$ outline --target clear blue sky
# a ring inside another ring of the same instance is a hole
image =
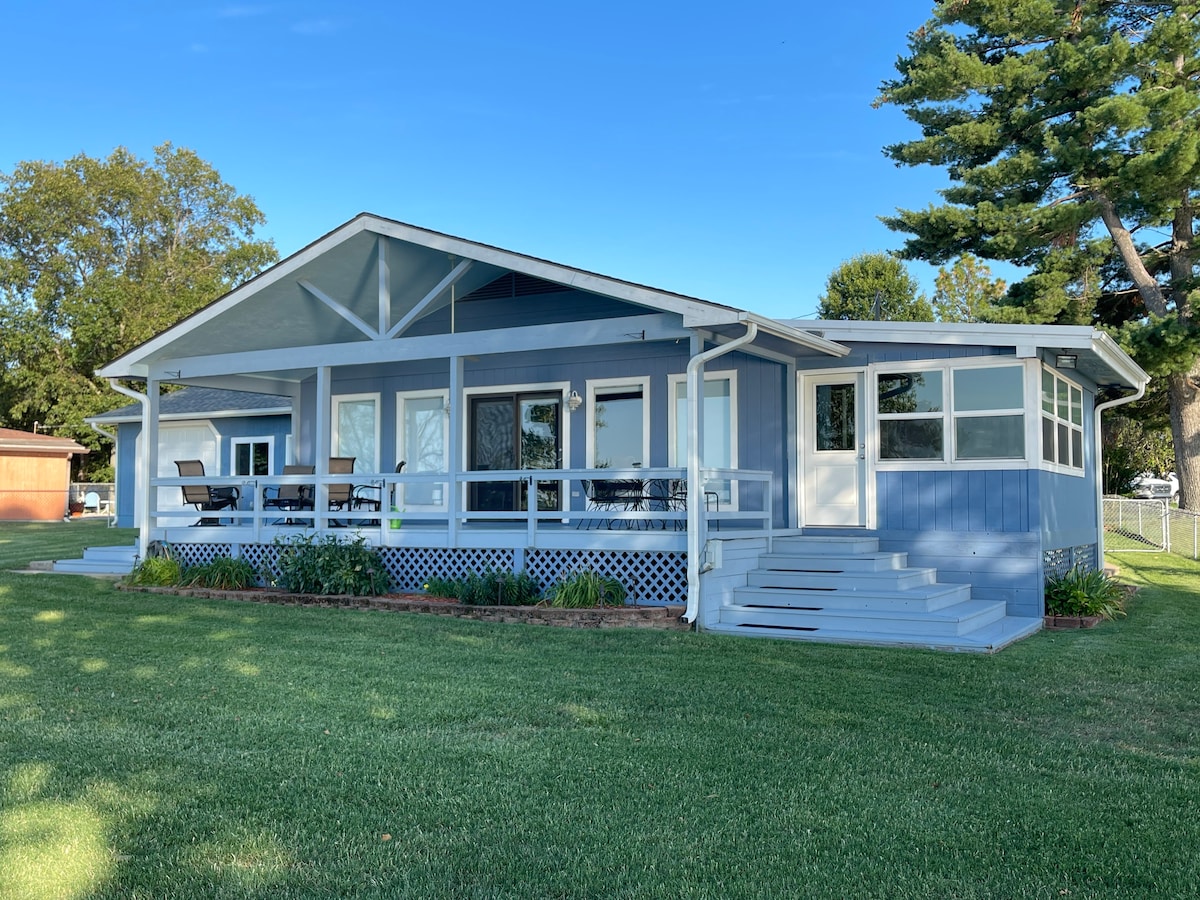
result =
[[[870,107],[911,32],[929,17],[931,0],[882,0],[850,4],[755,0],[734,4],[641,0],[423,3],[344,0],[340,3],[17,2],[6,8],[0,87],[4,101],[0,172],[23,160],[63,160],[80,152],[103,157],[120,145],[147,159],[164,140],[193,149],[237,189],[254,197],[268,218],[264,232],[285,257],[362,210],[629,280],[782,317],[811,315],[830,271],[856,253],[896,248],[901,241],[876,220],[897,207],[923,207],[946,180],[936,169],[898,169],[881,155],[883,146],[918,134],[896,109]],[[929,266],[909,264],[928,292],[933,279]]]

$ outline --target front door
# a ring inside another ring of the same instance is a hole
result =
[[[864,373],[859,370],[842,373],[802,376],[802,411],[800,444],[802,448],[802,523],[814,526],[866,526],[866,459],[862,409]]]
[[[561,422],[561,393],[523,393],[472,397],[470,408],[470,467],[471,471],[558,469],[562,455]],[[470,509],[484,511],[525,511],[528,507],[529,483],[500,480],[493,482],[473,482],[470,491]],[[538,510],[560,510],[560,481],[538,481],[534,483]]]

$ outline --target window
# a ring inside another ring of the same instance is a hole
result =
[[[1083,393],[1081,388],[1063,378],[1051,369],[1042,368],[1041,414],[1042,461],[1053,466],[1074,470],[1081,473],[1083,469]]]
[[[882,373],[875,376],[880,460],[932,461],[1025,460],[1024,365],[1017,364],[944,368]]]
[[[940,460],[944,459],[944,409],[943,373],[940,369],[918,372],[890,373],[877,375],[880,459],[919,459]]]
[[[341,457],[355,457],[355,472],[377,472],[379,468],[378,453],[379,439],[379,394],[361,394],[333,397],[333,406],[331,443],[334,450],[330,455]]]
[[[230,470],[234,476],[263,476],[271,474],[273,459],[273,437],[258,437],[256,438],[235,438],[231,440],[232,463]]]
[[[587,386],[588,400],[587,408],[588,428],[587,465],[594,468],[625,468],[649,465],[648,378],[615,380],[611,379],[589,381]]]
[[[704,375],[703,442],[702,460],[706,468],[736,468],[738,464],[736,387],[736,371],[710,372]],[[672,438],[670,456],[672,466],[686,466],[686,454],[688,421],[686,389],[686,375],[671,376],[671,395],[673,399],[670,410]],[[733,505],[732,481],[728,479],[716,479],[705,484],[705,488],[718,494],[722,508]]]
[[[414,474],[433,472],[446,472],[448,468],[448,431],[450,419],[446,411],[448,392],[441,391],[402,393],[397,395],[398,409],[397,417],[398,429],[397,443],[399,460],[405,461],[405,473]],[[444,507],[444,484],[428,482],[404,485],[398,501],[406,507]]]
[[[1000,367],[953,369],[953,407],[955,459],[1025,459],[1024,396],[1024,371],[1021,365]]]

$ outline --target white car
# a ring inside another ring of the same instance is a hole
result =
[[[1144,473],[1134,480],[1132,484],[1132,497],[1139,499],[1160,499],[1178,503],[1179,495],[1179,485],[1176,473],[1172,472],[1165,478],[1159,478],[1150,473]]]

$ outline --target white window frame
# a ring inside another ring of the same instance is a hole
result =
[[[1082,385],[1065,376],[1057,369],[1048,365],[1040,364],[1037,371],[1036,389],[1037,460],[1039,468],[1044,470],[1076,477],[1085,477],[1087,434],[1084,424],[1086,420],[1084,401],[1087,395]],[[1073,462],[1065,465],[1058,462],[1057,432],[1059,424],[1068,427],[1068,441],[1072,433],[1078,433],[1080,437],[1080,458],[1076,467]],[[1055,441],[1053,462],[1044,459],[1045,449],[1041,426],[1043,420],[1050,420],[1054,425]],[[1055,386],[1053,412],[1049,413],[1042,406],[1043,397],[1042,384],[1043,373],[1048,373],[1053,377]],[[1063,419],[1058,416],[1057,403],[1057,382],[1063,382],[1068,387],[1068,419]],[[1076,424],[1069,418],[1073,406],[1071,394],[1072,388],[1080,393],[1080,423]]]
[[[356,460],[355,467],[356,473],[379,473],[379,463],[381,428],[380,413],[381,395],[378,391],[369,393],[336,394],[331,397],[330,442],[330,456],[341,456],[336,451],[339,445],[339,407],[342,402],[353,402],[372,401],[374,406],[374,433],[375,459],[368,461]]]
[[[597,392],[603,393],[618,388],[640,389],[642,393],[642,466],[650,466],[650,376],[638,377],[590,379],[586,381],[586,438],[585,467],[595,469],[595,409]]]
[[[262,436],[231,437],[228,471],[232,474],[236,475],[237,448],[242,445],[251,445],[265,443],[268,447],[268,475],[275,473],[275,440],[273,435],[266,435]],[[244,477],[255,477],[252,472]],[[251,451],[251,461],[253,456]]]
[[[739,468],[739,455],[738,436],[739,430],[737,369],[704,371],[704,382],[725,380],[729,380],[730,412],[730,456],[729,469]],[[686,396],[686,373],[668,375],[668,459],[671,466],[676,467],[686,466],[688,461],[679,459],[681,449],[677,445],[677,419],[676,408],[677,386],[683,384]],[[738,491],[731,486],[731,495],[727,506],[723,504],[722,508],[736,511],[738,507]]]
[[[571,437],[570,412],[568,401],[571,388],[570,382],[564,381],[480,386],[463,389],[463,402],[459,421],[462,435],[461,459],[460,464],[463,471],[468,471],[470,460],[470,398],[479,395],[496,395],[530,393],[559,393],[561,397],[561,421],[560,425],[563,463],[566,466],[571,458]]]
[[[397,465],[402,454],[406,453],[406,402],[413,400],[436,398],[442,401],[443,410],[448,410],[449,392],[448,388],[396,392],[396,431]],[[445,411],[443,415],[443,454],[440,472],[448,472],[450,456],[450,415]],[[443,486],[434,486],[442,491],[441,503],[425,504],[405,504],[405,509],[438,510],[445,510],[447,506],[447,488]],[[405,473],[416,474],[417,470],[406,465]]]
[[[1036,447],[1040,458],[1040,418],[1030,414],[1034,385],[1040,397],[1040,375],[1034,376],[1041,368],[1040,361],[1012,355],[994,355],[967,359],[959,358],[925,360],[891,361],[869,365],[867,372],[867,389],[870,414],[867,435],[876,469],[893,471],[943,469],[994,470],[1037,467],[1033,455]],[[1024,383],[1024,407],[1004,410],[975,410],[956,412],[953,406],[954,370],[974,368],[1022,367]],[[1023,415],[1025,453],[1022,457],[955,459],[956,419],[968,417],[1011,415]],[[939,370],[942,374],[942,411],[936,412],[890,414],[879,412],[878,378],[882,376],[924,372]],[[904,459],[883,458],[881,454],[880,423],[885,420],[942,419],[943,437],[942,456],[938,458]]]
[[[951,462],[961,465],[969,465],[976,462],[992,462],[997,461],[1018,464],[1025,464],[1029,458],[1029,430],[1026,426],[1027,415],[1025,405],[1028,392],[1026,388],[1029,376],[1028,367],[1024,365],[1022,360],[1014,358],[1012,362],[1006,365],[976,366],[951,366],[948,370],[949,391],[951,400],[950,407],[949,442],[953,445],[951,449]],[[1004,408],[958,411],[956,407],[955,386],[955,373],[973,368],[983,368],[992,369],[1011,368],[1020,370],[1022,374],[1021,406]],[[977,457],[959,458],[957,445],[958,435],[958,423],[959,419],[980,418],[1009,417],[1020,416],[1024,450],[1021,456],[1007,457]]]

